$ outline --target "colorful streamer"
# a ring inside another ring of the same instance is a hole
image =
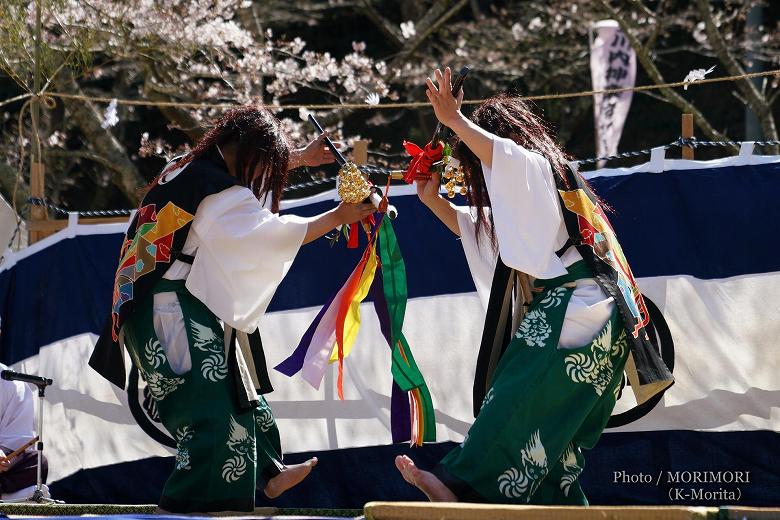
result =
[[[391,426],[393,442],[409,441],[417,445],[435,440],[435,416],[431,397],[423,377],[415,362],[402,329],[407,299],[407,287],[405,267],[393,228],[389,220],[380,217],[368,233],[368,244],[358,264],[342,287],[322,308],[291,355],[275,368],[290,377],[301,371],[306,381],[318,389],[327,364],[338,362],[337,390],[340,399],[344,399],[343,388],[344,360],[351,352],[360,327],[360,305],[367,295],[371,294],[383,334],[391,348],[393,385],[391,405]]]
[[[392,369],[393,378],[402,390],[410,392],[412,404],[412,422],[417,426],[413,432],[411,441],[419,446],[424,442],[431,442],[435,440],[435,414],[430,394],[423,377],[415,361],[402,330],[408,296],[407,291],[407,283],[405,267],[399,246],[391,223],[387,221],[379,228],[380,254],[382,265],[384,293],[391,325]]]

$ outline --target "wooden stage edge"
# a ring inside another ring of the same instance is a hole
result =
[[[548,506],[524,506],[481,504],[450,503],[392,502],[370,502],[363,508],[366,520],[544,520],[728,520],[757,520],[780,519],[780,508],[714,507],[636,506],[600,506],[578,507]]]
[[[732,506],[714,507],[622,506],[561,507],[551,506],[522,506],[455,503],[395,502],[369,502],[362,511],[358,509],[258,508],[252,513],[228,512],[216,515],[224,520],[231,518],[238,519],[265,518],[282,519],[286,517],[327,519],[348,518],[359,518],[364,514],[366,520],[577,520],[767,520],[780,520],[780,508],[756,508]],[[6,515],[10,518],[75,516],[84,515],[95,517],[149,515],[154,513],[156,506],[152,504],[140,505],[106,504],[68,504],[0,503],[0,516]]]

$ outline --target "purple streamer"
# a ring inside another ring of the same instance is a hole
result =
[[[411,438],[411,420],[409,396],[407,391],[403,391],[395,382],[392,383],[391,406],[391,423],[392,443],[410,442]]]
[[[411,438],[411,418],[408,392],[403,391],[393,380],[391,398],[391,434],[393,443],[408,442]],[[375,311],[378,317],[381,331],[392,351],[390,318],[384,291],[383,279],[381,269],[377,271],[369,292],[374,304]]]
[[[333,301],[340,290],[335,291],[329,298],[327,302],[321,309],[309,327],[304,334],[297,347],[291,355],[274,368],[278,371],[290,377],[292,377],[302,369],[305,359],[306,354],[309,348],[315,332],[328,308],[330,307]]]
[[[341,289],[341,287],[331,295],[326,303],[321,309],[302,337],[298,345],[291,355],[275,367],[274,369],[290,377],[292,377],[303,369],[306,354],[311,344],[314,334],[327,310],[331,305]],[[380,214],[372,228],[372,236],[376,234],[384,214]],[[389,341],[389,330],[385,335]],[[385,305],[385,313],[387,314],[386,303]]]
[[[392,347],[391,342],[391,323],[384,291],[383,278],[381,269],[377,269],[375,276],[369,291],[369,295],[373,301],[374,306],[380,325],[380,329],[388,344]]]

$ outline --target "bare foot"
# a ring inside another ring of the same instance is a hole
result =
[[[319,460],[314,457],[301,464],[286,466],[281,473],[270,479],[264,489],[264,492],[268,498],[276,498],[305,479]]]
[[[417,468],[413,461],[407,455],[401,455],[396,457],[395,462],[396,466],[406,481],[420,489],[432,502],[458,502],[457,498],[450,489],[443,484],[434,474]]]

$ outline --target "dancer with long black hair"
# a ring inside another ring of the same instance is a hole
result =
[[[421,489],[432,501],[461,501],[550,504],[588,504],[577,479],[584,467],[582,450],[594,447],[614,408],[628,359],[634,394],[640,403],[671,385],[673,379],[644,332],[649,321],[644,302],[598,198],[568,164],[567,159],[539,119],[518,96],[500,94],[482,102],[469,120],[460,113],[462,94],[456,99],[450,91],[451,72],[434,72],[438,85],[427,79],[427,94],[439,121],[454,131],[459,139],[454,154],[463,164],[469,207],[457,207],[439,196],[439,176],[417,182],[418,197],[460,238],[478,291],[489,307],[478,365],[475,395],[481,397],[475,421],[462,444],[451,451],[432,472],[422,471],[408,456],[399,456],[395,463],[407,481]],[[515,315],[498,316],[515,299]],[[508,284],[511,272],[518,280],[514,294]]]
[[[262,106],[246,106],[226,112],[188,154],[166,166],[150,187],[128,229],[116,273],[111,318],[96,347],[89,364],[114,383],[123,388],[126,378],[121,344],[125,346],[154,399],[162,423],[177,443],[176,466],[166,483],[159,504],[163,511],[180,513],[253,510],[258,475],[266,495],[273,498],[302,481],[316,463],[316,458],[295,466],[283,465],[278,429],[263,394],[272,391],[257,327],[276,289],[287,272],[300,247],[340,225],[360,221],[374,211],[370,204],[344,205],[312,218],[277,215],[289,168],[333,161],[321,138],[291,155],[290,144],[275,116]]]

